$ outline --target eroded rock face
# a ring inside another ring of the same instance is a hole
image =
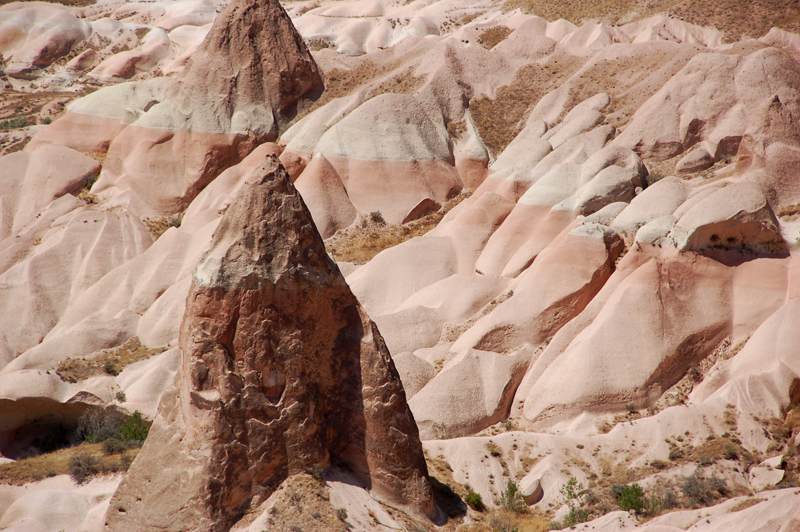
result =
[[[335,264],[328,257],[306,207],[277,158],[271,155],[223,216],[209,249],[195,270],[180,335],[181,370],[173,386],[165,394],[147,442],[111,502],[106,518],[108,530],[228,531],[236,519],[268,497],[289,474],[345,463],[365,480],[373,495],[436,520],[439,511],[433,500],[417,428],[407,404],[401,382],[380,333],[354,297]]]
[[[323,90],[323,82],[317,66],[285,11],[276,0],[237,0],[230,3],[216,19],[208,35],[188,63],[185,69],[165,91],[146,105],[137,117],[111,140],[103,172],[93,191],[110,196],[129,188],[158,212],[178,212],[186,207],[202,189],[228,167],[238,163],[258,145],[276,139],[300,110],[310,106]]]

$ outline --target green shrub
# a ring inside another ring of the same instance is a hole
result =
[[[95,475],[99,472],[99,461],[93,456],[86,453],[80,453],[75,455],[69,460],[68,465],[69,475],[78,485],[82,485],[91,477]]]
[[[384,225],[385,221],[380,211],[374,211],[369,214],[371,221],[379,225]]]
[[[344,521],[347,519],[348,515],[347,510],[344,508],[338,508],[336,512],[339,520]]]
[[[483,511],[485,508],[481,495],[470,490],[464,498],[464,501],[472,508],[477,511]]]
[[[644,491],[639,484],[634,483],[634,484],[622,486],[617,501],[619,508],[625,511],[630,511],[632,510],[638,514],[644,513],[643,512],[646,502]]]
[[[143,441],[147,438],[149,431],[149,427],[142,418],[142,414],[137,410],[122,423],[119,427],[119,433],[123,440],[129,441],[130,440]]]
[[[528,512],[528,506],[517,483],[513,480],[509,479],[505,489],[500,493],[501,506],[515,513],[519,514]]]

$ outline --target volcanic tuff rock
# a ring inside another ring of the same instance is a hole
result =
[[[376,326],[367,316],[327,254],[306,207],[277,158],[270,155],[227,210],[206,253],[196,267],[180,335],[181,369],[172,387],[165,393],[149,438],[111,502],[106,518],[108,530],[227,530],[237,518],[266,499],[288,475],[336,464],[347,464],[366,482],[374,496],[436,519],[439,511],[433,500],[417,429],[398,374]]]
[[[320,72],[288,16],[277,1],[239,0],[231,3],[216,19],[206,38],[173,82],[163,83],[159,81],[132,83],[128,91],[152,93],[152,97],[133,105],[126,99],[117,98],[118,91],[108,90],[95,96],[100,106],[68,113],[34,143],[62,143],[77,149],[87,122],[105,124],[106,137],[93,149],[108,150],[103,172],[92,191],[111,198],[129,188],[150,208],[163,213],[180,212],[212,180],[226,168],[239,162],[258,145],[277,138],[299,111],[311,105],[324,89]],[[115,102],[120,112],[103,108]],[[118,120],[107,120],[109,116],[122,115]]]

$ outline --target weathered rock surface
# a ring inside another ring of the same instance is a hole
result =
[[[401,381],[376,326],[366,315],[326,252],[307,209],[274,155],[261,166],[224,215],[207,252],[197,265],[181,330],[181,370],[172,388],[165,393],[149,438],[113,498],[106,517],[109,530],[227,530],[243,512],[265,500],[288,475],[345,462],[366,482],[374,496],[423,516],[438,519],[415,422],[407,406]]]
[[[755,183],[743,181],[717,190],[700,201],[679,218],[671,234],[680,250],[700,250],[712,248],[734,249],[768,255],[787,254],[786,244],[781,236],[777,220],[760,187]]]
[[[232,3],[220,14],[202,44],[189,60],[185,70],[159,95],[155,95],[121,122],[128,127],[113,132],[103,172],[92,190],[109,198],[129,189],[157,212],[169,213],[182,211],[206,185],[226,168],[239,162],[259,144],[276,139],[298,112],[310,105],[323,90],[322,78],[314,61],[284,10],[277,1],[240,0]],[[135,68],[143,61],[151,61],[170,40],[158,29],[136,50],[109,58],[116,64],[96,67],[116,69]],[[65,126],[82,118],[70,116]],[[103,99],[99,93],[93,99]]]

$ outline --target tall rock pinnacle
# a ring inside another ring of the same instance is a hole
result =
[[[189,128],[201,131],[256,135],[261,140],[274,140],[295,116],[298,110],[310,106],[323,91],[323,82],[317,66],[286,12],[277,0],[235,0],[218,16],[198,51],[192,56],[179,82],[172,86],[171,95],[175,124],[179,128],[181,120],[187,120]]]
[[[283,168],[274,157],[266,160],[225,213],[213,237],[210,249],[197,264],[180,333],[181,368],[175,382],[163,397],[150,436],[111,501],[106,518],[108,531],[225,531],[247,510],[257,508],[289,475],[335,463],[348,465],[365,481],[374,496],[435,519],[439,511],[434,502],[416,426],[399,377],[379,331],[352,294],[335,264],[329,259],[307,209]]]

